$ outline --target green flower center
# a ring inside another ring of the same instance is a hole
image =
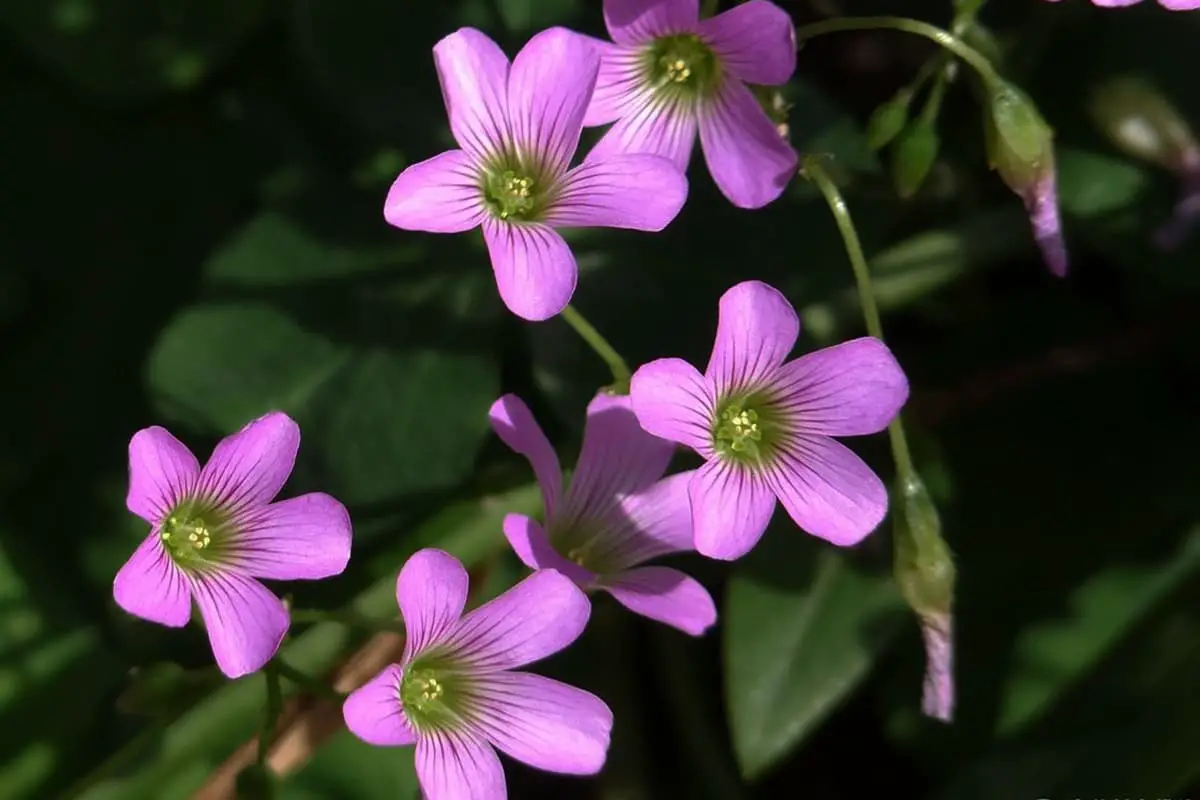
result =
[[[493,167],[485,169],[482,188],[486,205],[495,217],[502,220],[525,221],[535,221],[550,203],[552,186],[533,169],[512,163],[514,159],[501,159]]]
[[[548,532],[551,544],[564,558],[590,571],[601,575],[615,571],[616,566],[613,562],[611,549],[603,546],[607,539],[599,526],[604,525],[602,521],[584,521],[571,518],[566,518],[555,521]]]
[[[643,66],[648,82],[658,93],[672,98],[704,96],[710,94],[717,88],[721,73],[720,62],[712,49],[694,34],[681,34],[656,38],[643,52]]]
[[[400,701],[411,724],[418,730],[443,730],[461,723],[462,714],[455,700],[461,701],[462,695],[459,676],[448,670],[419,659],[404,670],[399,689]]]
[[[228,552],[230,541],[228,519],[213,504],[197,499],[188,499],[173,508],[161,525],[159,535],[168,553],[175,563],[184,568],[199,568],[219,562]]]
[[[723,458],[751,465],[758,465],[769,461],[774,455],[784,432],[784,427],[778,410],[771,399],[760,394],[753,394],[748,396],[725,398],[718,405],[712,428],[712,442],[717,454]]]

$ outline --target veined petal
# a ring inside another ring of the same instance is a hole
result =
[[[779,452],[777,462],[766,471],[764,477],[797,526],[809,533],[839,546],[855,545],[882,523],[888,507],[887,491],[881,480],[859,456],[835,440],[822,436],[798,436]]]
[[[603,540],[594,544],[589,554],[603,563],[616,565],[616,569],[625,569],[663,555],[694,550],[691,504],[688,491],[694,470],[666,477],[644,490],[621,497],[613,510],[606,518],[606,534]]]
[[[681,172],[686,172],[694,148],[698,125],[696,112],[692,105],[679,101],[673,101],[661,98],[647,88],[640,88],[632,95],[621,117],[590,151],[584,162],[608,159],[616,155],[628,153],[642,153],[662,156],[673,162]]]
[[[532,570],[549,569],[558,570],[582,588],[590,587],[596,576],[590,571],[560,555],[552,546],[544,529],[535,521],[524,515],[518,514],[507,514],[502,525],[505,536],[519,559]]]
[[[604,0],[603,7],[606,27],[613,41],[622,45],[633,45],[645,43],[659,36],[694,31],[699,23],[699,0]]]
[[[1200,9],[1200,0],[1159,0],[1160,4],[1165,8],[1169,10],[1181,11],[1186,10],[1195,10]]]
[[[472,229],[480,225],[486,212],[478,166],[474,158],[463,150],[450,150],[410,166],[400,173],[389,190],[384,207],[384,217],[390,225],[406,230],[440,233],[457,233]]]
[[[442,39],[433,48],[434,60],[452,132],[457,143],[478,161],[483,161],[498,152],[508,143],[507,90],[509,60],[497,44],[482,32],[472,28],[461,28]]]
[[[202,615],[217,665],[227,677],[236,678],[258,671],[274,656],[289,627],[290,619],[282,601],[254,579],[234,572],[213,570],[202,574],[192,576],[192,591]]]
[[[774,379],[772,388],[798,429],[810,433],[832,436],[866,435],[882,431],[895,417],[909,395],[908,381],[892,353],[884,343],[874,337],[862,337],[809,353],[782,366]]]
[[[632,375],[630,393],[633,410],[641,426],[650,434],[688,446],[707,458],[713,452],[712,433],[716,399],[704,377],[691,365],[681,359],[668,358],[655,360],[639,367]]]
[[[756,387],[773,377],[794,347],[799,334],[799,319],[793,307],[778,289],[759,281],[747,281],[735,285],[725,292],[720,299],[718,326],[713,349],[705,375],[706,379],[715,385],[720,395]]]
[[[409,558],[400,571],[397,581],[397,602],[404,621],[407,636],[403,659],[405,663],[432,645],[442,642],[454,629],[464,611],[469,587],[469,576],[461,562],[446,552],[431,547],[419,551]]]
[[[419,738],[415,751],[415,766],[424,800],[505,800],[507,793],[505,779],[501,764],[492,746],[474,733],[443,731],[436,731]]]
[[[191,613],[191,596],[187,579],[165,551],[158,532],[154,530],[139,546],[115,576],[113,588],[114,601],[126,612],[140,618],[171,627],[183,627],[188,623]]]
[[[568,646],[582,633],[590,614],[590,601],[569,578],[554,570],[539,570],[499,596],[467,614],[445,643],[446,647],[480,671],[494,671],[521,667],[557,652]]]
[[[518,151],[536,155],[535,159],[554,177],[565,173],[578,145],[585,113],[595,86],[600,65],[600,54],[584,37],[560,26],[542,31],[531,38],[514,59],[508,81],[508,110],[511,132]]]
[[[322,493],[311,493],[275,503],[247,513],[244,520],[237,520],[238,536],[234,542],[235,556],[240,567],[249,574],[259,578],[279,580],[318,579],[340,574],[349,562],[351,547],[351,521],[346,508],[332,496]]]
[[[612,712],[602,700],[588,692],[542,676],[521,672],[500,672],[478,678],[472,685],[471,698],[475,706],[470,721],[497,748],[513,759],[540,769],[561,774],[590,775],[599,772],[606,759],[613,719]]]
[[[701,35],[721,60],[722,65],[735,77],[744,82],[776,87],[787,82],[795,71],[797,47],[794,28],[790,15],[781,8],[768,0],[749,0],[700,22],[699,29]]]
[[[574,256],[562,236],[546,225],[534,223],[510,223],[485,216],[483,229],[500,295],[508,309],[521,318],[532,321],[543,321],[560,313],[570,300],[577,282],[577,266]]]
[[[199,476],[198,492],[217,501],[227,513],[235,514],[246,509],[267,504],[279,493],[293,469],[300,442],[299,426],[283,412],[271,412],[245,425],[242,429],[219,442]]]
[[[583,127],[589,127],[606,124],[625,116],[640,95],[642,80],[639,65],[639,48],[623,46],[584,36],[600,55],[601,61],[595,88],[583,120]]]
[[[776,500],[764,478],[739,465],[713,460],[698,469],[689,486],[696,548],[699,553],[714,559],[733,560],[742,557],[755,546],[764,533],[774,511]]]
[[[599,517],[615,507],[619,496],[648,488],[661,477],[666,470],[675,449],[673,443],[646,432],[636,419],[629,396],[611,395],[601,392],[589,403],[581,450],[567,493],[567,515]]]
[[[737,80],[726,80],[714,95],[700,107],[699,129],[701,142],[710,173],[723,194],[736,206],[749,209],[761,208],[780,196],[797,170],[798,158],[796,153],[778,132],[774,124],[747,88]]]
[[[407,720],[400,698],[401,668],[395,663],[384,668],[380,673],[365,684],[348,695],[343,704],[343,715],[347,728],[357,737],[367,743],[378,746],[401,746],[413,744],[416,740],[416,733]]]
[[[164,428],[154,426],[138,431],[132,438],[129,445],[129,487],[127,497],[127,509],[153,525],[161,522],[171,508],[195,487],[200,471],[198,461],[191,451]]]
[[[667,159],[657,155],[632,153],[589,159],[566,175],[553,207],[547,213],[545,222],[556,227],[611,227],[655,232],[663,229],[678,215],[687,197],[688,185],[683,172]]]
[[[493,430],[506,445],[529,460],[542,493],[545,519],[554,519],[562,489],[562,472],[557,455],[526,404],[516,395],[506,394],[494,402],[488,414]]]
[[[715,604],[708,590],[696,580],[677,570],[665,567],[651,566],[632,569],[604,579],[602,585],[615,599],[632,612],[675,628],[693,636],[700,636],[716,622],[717,614]]]

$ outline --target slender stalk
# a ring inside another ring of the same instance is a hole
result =
[[[625,361],[598,331],[571,305],[567,305],[560,315],[599,356],[608,365],[614,380],[613,390],[627,394],[631,372]]]
[[[263,670],[267,685],[266,706],[266,714],[262,731],[258,739],[257,760],[259,765],[265,765],[282,706],[282,696],[280,684],[280,663],[276,661],[267,663]]]
[[[275,668],[277,676],[283,676],[293,683],[333,702],[342,703],[343,696],[324,681],[309,674],[291,665],[278,657],[272,663]],[[278,679],[276,678],[276,690],[278,690]]]
[[[294,609],[290,611],[291,619],[295,622],[335,622],[350,627],[379,632],[404,633],[403,624],[397,620],[388,620],[364,615],[349,611],[334,611],[314,609]]]
[[[869,334],[884,341],[881,318],[875,298],[869,268],[862,249],[861,243],[847,206],[839,190],[821,165],[818,156],[805,156],[802,168],[803,174],[816,185],[826,199],[842,237],[853,271],[865,323]],[[915,472],[901,417],[897,415],[887,428],[897,472],[901,479],[906,479]]]
[[[801,43],[808,39],[825,34],[860,30],[887,29],[901,31],[929,39],[971,65],[978,73],[985,84],[991,85],[1000,82],[1000,77],[989,61],[976,50],[951,33],[928,23],[903,17],[878,16],[874,17],[846,17],[818,22],[803,26],[796,30],[797,41]]]

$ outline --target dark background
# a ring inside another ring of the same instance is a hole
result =
[[[557,23],[600,34],[600,4],[591,0],[5,0],[0,5],[0,412],[0,797],[185,798],[261,726],[262,678],[221,686],[200,630],[171,631],[125,617],[111,602],[111,577],[146,531],[124,508],[126,442],[139,427],[164,423],[199,453],[264,410],[282,408],[301,421],[305,439],[289,491],[329,490],[351,506],[357,529],[351,569],[328,583],[291,586],[297,605],[394,613],[390,588],[404,556],[427,543],[456,552],[492,595],[519,576],[498,529],[503,511],[531,504],[529,468],[490,436],[485,410],[503,390],[522,393],[566,454],[577,447],[584,403],[608,375],[562,322],[523,324],[500,306],[480,239],[401,233],[382,221],[382,197],[400,168],[446,148],[449,139],[430,52],[434,41],[462,24],[482,27],[512,53],[537,29]],[[935,53],[927,42],[899,33],[837,34],[806,45],[790,86],[792,142],[802,151],[830,153],[873,264],[889,339],[915,387],[905,418],[959,565],[958,718],[951,728],[920,717],[921,639],[890,578],[890,522],[852,554],[821,547],[780,517],[754,554],[732,565],[682,559],[719,598],[721,626],[698,641],[618,612],[602,597],[586,637],[543,669],[601,693],[617,711],[610,766],[594,781],[548,777],[508,764],[512,797],[660,798],[932,798],[1186,797],[1200,775],[1200,496],[1197,304],[1200,234],[1172,255],[1149,243],[1175,200],[1176,178],[1114,150],[1086,115],[1088,93],[1103,79],[1135,69],[1193,120],[1200,120],[1196,70],[1200,14],[1170,14],[1153,4],[1106,12],[1081,1],[1004,0],[982,11],[1005,56],[1004,72],[1030,93],[1057,132],[1060,190],[1073,267],[1067,281],[1052,279],[1037,258],[1019,200],[986,168],[979,105],[963,79],[952,85],[940,120],[941,155],[921,193],[902,202],[891,185],[889,154],[872,154],[861,133],[866,116]],[[688,207],[663,235],[591,230],[572,235],[582,272],[575,304],[633,364],[670,354],[704,363],[722,290],[757,277],[781,287],[802,313],[804,349],[862,334],[847,261],[826,206],[800,179],[766,211],[738,211],[719,196],[697,157]],[[277,788],[279,797],[361,800],[415,796],[410,752],[372,749],[340,731]],[[339,626],[295,627],[288,659],[318,674],[341,662],[359,641]],[[949,2],[813,2],[784,2],[798,21],[898,10],[946,26]],[[884,439],[853,443],[885,477],[892,473]]]

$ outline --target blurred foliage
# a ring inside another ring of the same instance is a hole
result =
[[[458,25],[481,26],[512,53],[534,31],[555,23],[602,35],[600,3],[581,0],[446,0],[438,3],[308,0],[13,0],[0,4],[0,83],[7,115],[0,235],[0,349],[6,429],[0,471],[0,797],[186,798],[261,727],[263,681],[214,682],[203,633],[162,629],[125,617],[111,603],[111,578],[145,531],[124,509],[125,445],[136,428],[164,423],[199,452],[265,409],[281,408],[300,420],[305,437],[290,490],[330,490],[350,504],[357,528],[352,568],[334,581],[286,587],[298,603],[392,614],[395,571],[409,552],[431,543],[462,556],[490,597],[520,575],[498,530],[505,511],[538,509],[526,466],[490,437],[485,409],[504,390],[526,397],[564,453],[577,447],[585,402],[608,379],[602,363],[558,320],[525,325],[502,310],[479,238],[426,236],[389,229],[379,210],[388,184],[402,166],[444,149],[449,138],[429,48]],[[1200,14],[1170,14],[1151,2],[1117,11],[1032,0],[985,4],[970,40],[986,44],[1055,130],[1060,194],[1073,265],[1066,282],[1045,274],[1018,201],[986,167],[979,108],[966,71],[955,72],[931,132],[940,146],[911,155],[868,147],[867,121],[937,53],[925,42],[887,31],[825,37],[806,44],[786,96],[796,147],[830,155],[875,271],[890,342],[913,380],[909,431],[958,563],[958,718],[950,728],[920,717],[921,640],[890,579],[888,523],[854,553],[833,552],[778,518],[758,551],[734,565],[682,559],[721,599],[722,626],[699,641],[627,616],[601,597],[585,637],[545,669],[604,695],[617,712],[611,761],[595,782],[545,775],[508,764],[512,797],[863,798],[1185,797],[1200,790],[1200,508],[1200,339],[1197,335],[1200,233],[1171,253],[1151,241],[1176,199],[1176,175],[1118,152],[1096,126],[1091,90],[1126,73],[1150,83],[1193,125],[1200,125],[1194,66]],[[798,180],[767,210],[739,212],[720,197],[697,158],[688,207],[662,235],[590,230],[571,234],[582,271],[575,303],[633,365],[665,354],[705,360],[721,291],[739,279],[772,281],[801,309],[806,349],[862,333],[839,234],[817,192]],[[272,790],[281,799],[416,797],[411,752],[367,747],[341,730]],[[320,675],[342,663],[363,637],[336,624],[297,626],[284,649],[293,664]],[[801,24],[826,15],[895,12],[884,0],[783,3]],[[945,26],[954,14],[949,0],[913,0],[903,12]],[[890,472],[885,441],[853,443],[883,475]],[[913,193],[898,199],[892,175]]]

